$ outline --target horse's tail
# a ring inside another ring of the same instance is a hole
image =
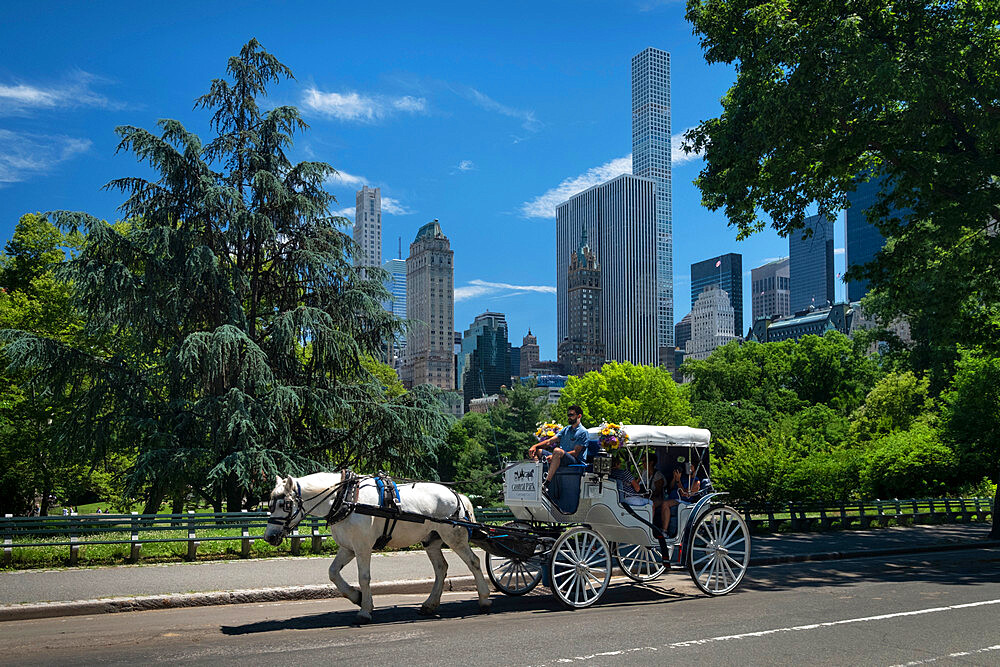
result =
[[[464,517],[460,517],[467,521],[474,522],[475,520],[475,515],[474,506],[468,496],[464,494],[457,493],[460,504],[460,514],[464,513]]]

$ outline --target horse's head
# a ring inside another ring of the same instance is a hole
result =
[[[298,490],[298,485],[292,477],[282,478],[276,475],[276,485],[270,496],[269,507],[269,516],[266,529],[263,537],[265,541],[274,546],[279,546],[288,533],[294,529],[305,516]]]

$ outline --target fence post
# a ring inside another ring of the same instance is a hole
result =
[[[301,538],[298,527],[297,525],[291,532],[291,553],[294,557],[300,555],[301,542]]]
[[[3,565],[8,567],[12,565],[12,547],[13,527],[12,514],[5,514],[3,541]]]
[[[250,557],[250,550],[252,539],[250,538],[249,527],[249,521],[248,517],[244,516],[242,525],[241,526],[241,551],[240,556],[245,559]],[[240,510],[244,515],[247,514],[247,510],[245,509]]]
[[[323,541],[324,536],[320,534],[319,521],[318,517],[313,517],[311,521],[311,532],[312,536],[311,549],[311,553],[314,555],[321,553],[322,549]]]
[[[76,533],[77,522],[74,517],[78,516],[76,512],[71,512],[68,520],[71,526],[70,539],[70,558],[69,562],[70,566],[75,566],[78,564],[80,547],[78,543],[79,538]]]
[[[188,509],[188,546],[186,560],[190,561],[194,561],[197,555],[197,551],[199,544],[196,540],[196,530],[194,520],[194,511]]]
[[[133,511],[131,514],[131,539],[129,561],[131,563],[136,563],[140,560],[141,543],[139,543],[139,527],[138,512]]]

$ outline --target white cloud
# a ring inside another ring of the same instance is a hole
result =
[[[393,215],[409,215],[415,212],[394,198],[385,196],[381,196],[381,208],[383,212]]]
[[[631,155],[612,160],[600,166],[591,168],[582,174],[565,179],[558,185],[532,200],[522,204],[521,212],[524,217],[535,218],[554,218],[556,206],[564,202],[577,193],[604,182],[624,173],[631,173]]]
[[[537,131],[542,127],[542,123],[536,118],[533,110],[525,110],[513,108],[503,104],[493,99],[473,87],[468,87],[463,90],[465,96],[483,109],[495,112],[505,116],[521,120],[522,122],[522,128],[531,131]]]
[[[463,160],[455,167],[460,171],[468,171],[475,170],[475,164],[470,160]]]
[[[555,294],[557,289],[553,286],[539,285],[516,285],[507,283],[489,282],[478,279],[470,280],[468,285],[454,288],[454,300],[457,302],[485,296],[500,297],[514,296],[527,293]]]
[[[369,95],[352,91],[342,93],[332,92],[324,92],[314,87],[304,89],[302,100],[303,107],[322,115],[344,121],[365,122],[376,122],[384,119],[396,112],[419,113],[426,111],[427,103],[424,98],[405,96],[395,98],[381,95]]]
[[[360,186],[369,182],[368,180],[361,176],[354,175],[338,169],[337,173],[328,177],[326,182],[336,185],[337,184],[341,184],[353,186]]]
[[[46,172],[57,165],[73,157],[90,149],[92,141],[59,135],[46,135],[19,133],[0,129],[0,187],[8,183],[21,182],[37,174]]]
[[[342,217],[351,219],[352,221],[356,215],[356,207],[345,207],[338,210],[332,212],[332,215],[336,217]]]
[[[558,185],[532,200],[522,204],[521,213],[524,217],[549,219],[554,217],[556,206],[564,202],[576,194],[624,173],[632,174],[632,156],[631,154],[612,160],[600,166],[591,168],[582,174],[565,179]],[[681,148],[685,131],[671,136],[671,156],[672,166],[678,166],[696,159],[701,154],[685,154]]]
[[[845,248],[840,247],[842,248],[835,248],[834,251],[834,255],[841,255],[845,254]]]
[[[27,114],[30,110],[85,107],[114,108],[121,106],[90,89],[92,84],[102,82],[101,78],[83,71],[76,71],[61,83],[48,86],[33,85],[21,82],[16,82],[8,84],[0,83],[0,115],[11,114]]]

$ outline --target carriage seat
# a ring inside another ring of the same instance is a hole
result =
[[[583,474],[587,471],[588,466],[584,464],[575,464],[571,465],[561,465],[557,470],[548,488],[549,499],[555,504],[560,511],[566,514],[572,514],[576,512],[579,502],[581,482]],[[547,474],[547,462],[543,473]]]

